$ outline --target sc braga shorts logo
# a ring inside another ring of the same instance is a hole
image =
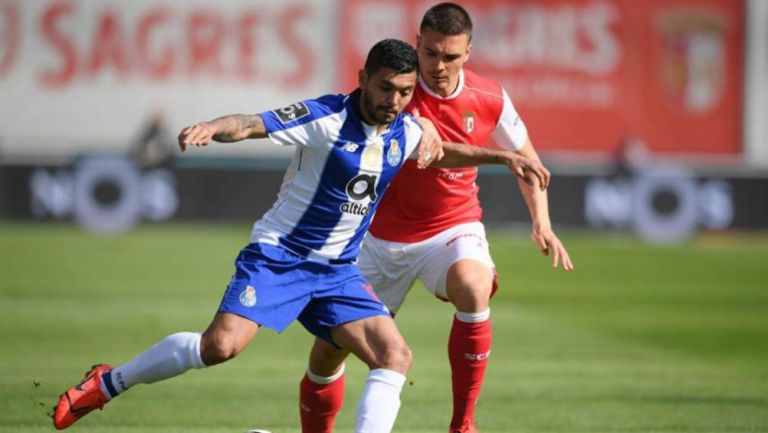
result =
[[[377,174],[360,173],[351,179],[346,186],[346,193],[350,200],[340,205],[340,211],[347,214],[362,216],[367,215],[370,211],[370,203],[377,201],[376,186],[378,178]],[[367,144],[361,156],[361,168],[365,169],[374,170],[378,167],[381,167],[383,150],[381,145],[377,143]]]

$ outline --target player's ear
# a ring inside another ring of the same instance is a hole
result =
[[[367,85],[368,78],[367,73],[364,69],[360,69],[358,73],[358,85],[360,89],[365,89]]]
[[[467,47],[467,49],[464,58],[464,62],[466,62],[469,60],[471,52],[472,46],[471,42],[470,42]]]
[[[416,36],[416,43],[415,47],[418,49],[420,46],[421,42],[421,38],[420,33],[417,33]]]

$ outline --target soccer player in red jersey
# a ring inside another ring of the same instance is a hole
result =
[[[411,162],[407,162],[383,198],[365,241],[359,260],[360,269],[392,312],[396,313],[416,278],[438,298],[452,303],[456,308],[448,345],[449,359],[452,371],[453,413],[449,429],[450,433],[476,433],[474,410],[482,385],[491,347],[492,332],[489,304],[496,287],[496,274],[481,220],[482,213],[477,194],[477,168],[446,169],[433,167],[421,171]],[[492,140],[499,146],[538,161],[539,157],[532,144],[524,124],[502,86],[463,67],[471,52],[472,21],[466,11],[454,3],[441,3],[428,10],[423,18],[417,40],[420,68],[419,83],[407,110],[432,121],[444,140],[482,146]],[[300,406],[303,433],[331,433],[336,413],[340,410],[344,392],[343,370],[346,353],[318,339],[310,355],[309,367],[300,387]],[[573,265],[566,249],[552,230],[546,193],[535,181],[531,185],[520,179],[519,185],[533,220],[532,238],[544,254],[551,256],[553,267],[571,271]]]

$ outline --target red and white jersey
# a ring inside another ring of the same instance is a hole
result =
[[[379,206],[370,230],[373,236],[389,241],[410,243],[424,240],[458,224],[482,220],[482,211],[477,195],[479,189],[476,183],[477,168],[445,169],[432,167],[422,170],[418,169],[414,160],[408,160],[390,185]],[[484,147],[493,139],[497,146],[510,150],[520,150],[528,138],[527,129],[515,109],[507,93],[498,82],[484,78],[464,68],[460,73],[457,89],[450,96],[442,97],[432,92],[420,78],[412,100],[406,110],[431,120],[444,140]]]

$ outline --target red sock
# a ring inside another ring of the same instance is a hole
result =
[[[326,384],[319,384],[312,382],[306,374],[300,383],[300,414],[302,430],[303,433],[332,433],[336,417],[342,407],[345,388],[345,384],[344,375],[330,383]]]
[[[449,357],[452,373],[453,411],[451,426],[457,428],[465,424],[474,425],[474,413],[477,400],[481,390],[492,340],[492,327],[490,318],[482,322],[472,323],[463,322],[454,317],[453,324],[449,340]]]

